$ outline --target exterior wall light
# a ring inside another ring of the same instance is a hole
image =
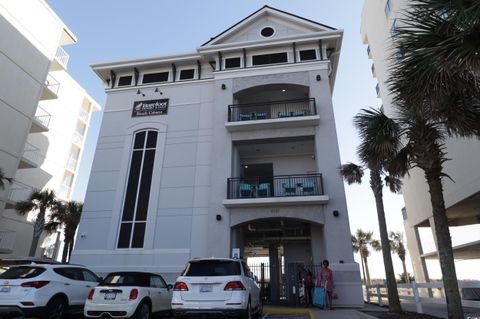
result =
[[[144,96],[145,96],[145,95],[139,88],[136,93],[138,95],[142,94],[140,95]]]
[[[334,210],[333,212],[333,216],[335,217],[339,217],[339,211],[338,210]]]
[[[160,93],[158,94],[163,95],[163,92],[159,91],[159,88],[157,88],[159,87],[155,88],[154,92],[156,93]]]
[[[217,214],[216,216],[216,220],[219,221],[221,221],[222,217],[220,214]]]
[[[226,85],[224,84],[222,84],[221,87],[222,90],[225,90],[226,89]]]
[[[317,81],[321,81],[321,76],[319,75],[317,75],[316,78]]]

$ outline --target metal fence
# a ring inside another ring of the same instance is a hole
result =
[[[290,175],[270,176],[235,178],[229,178],[227,182],[227,193],[228,199],[250,198],[273,197],[300,196],[324,195],[322,176],[321,174],[306,174],[304,175]]]
[[[228,116],[229,123],[230,122],[256,120],[262,120],[282,118],[289,118],[315,115],[317,114],[315,100],[313,97],[308,99],[289,100],[269,102],[263,102],[243,104],[237,104],[229,105]]]
[[[49,113],[44,109],[40,106],[37,106],[37,109],[34,117],[37,122],[38,122],[45,127],[47,127],[48,128],[51,117],[51,114]]]

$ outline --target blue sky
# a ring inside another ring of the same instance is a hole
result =
[[[366,45],[362,44],[360,34],[360,18],[363,1],[341,0],[332,1],[316,0],[280,0],[274,1],[234,0],[138,0],[134,1],[116,0],[84,0],[80,1],[48,0],[46,1],[78,38],[78,44],[64,47],[70,55],[68,71],[103,107],[105,100],[104,86],[88,65],[96,63],[179,53],[194,52],[198,46],[263,6],[267,5],[344,30],[344,37],[334,96],[334,105],[337,131],[342,162],[357,162],[355,150],[359,140],[352,124],[352,117],[362,108],[371,106],[378,107],[382,102],[376,98],[375,88],[376,82],[371,73],[372,61],[367,58]],[[350,225],[352,232],[359,228],[374,231],[378,235],[378,225],[373,195],[367,183],[360,186],[346,186]],[[101,120],[101,112],[93,115],[74,195],[75,199],[83,200],[87,184]],[[402,197],[385,191],[385,203],[388,229],[403,231],[403,222],[401,212],[403,201]],[[383,276],[383,266],[381,254],[373,254],[371,265],[372,278]],[[397,273],[401,273],[401,265],[397,257],[393,256]]]

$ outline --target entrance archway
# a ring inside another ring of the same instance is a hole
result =
[[[322,241],[323,225],[318,224],[303,220],[290,218],[270,218],[251,221],[232,227],[232,248],[239,248],[242,256],[247,262],[262,289],[263,298],[266,303],[279,304],[299,304],[299,290],[301,278],[299,274],[301,266],[315,274],[317,268],[314,264],[314,255],[323,254],[323,239]]]

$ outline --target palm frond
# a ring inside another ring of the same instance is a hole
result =
[[[361,184],[363,175],[364,175],[363,167],[350,162],[349,163],[341,165],[339,168],[340,174],[346,182],[350,185],[356,183]]]
[[[390,191],[394,193],[398,193],[400,192],[402,187],[402,183],[401,180],[391,175],[387,175],[384,179],[386,186],[389,187]]]

